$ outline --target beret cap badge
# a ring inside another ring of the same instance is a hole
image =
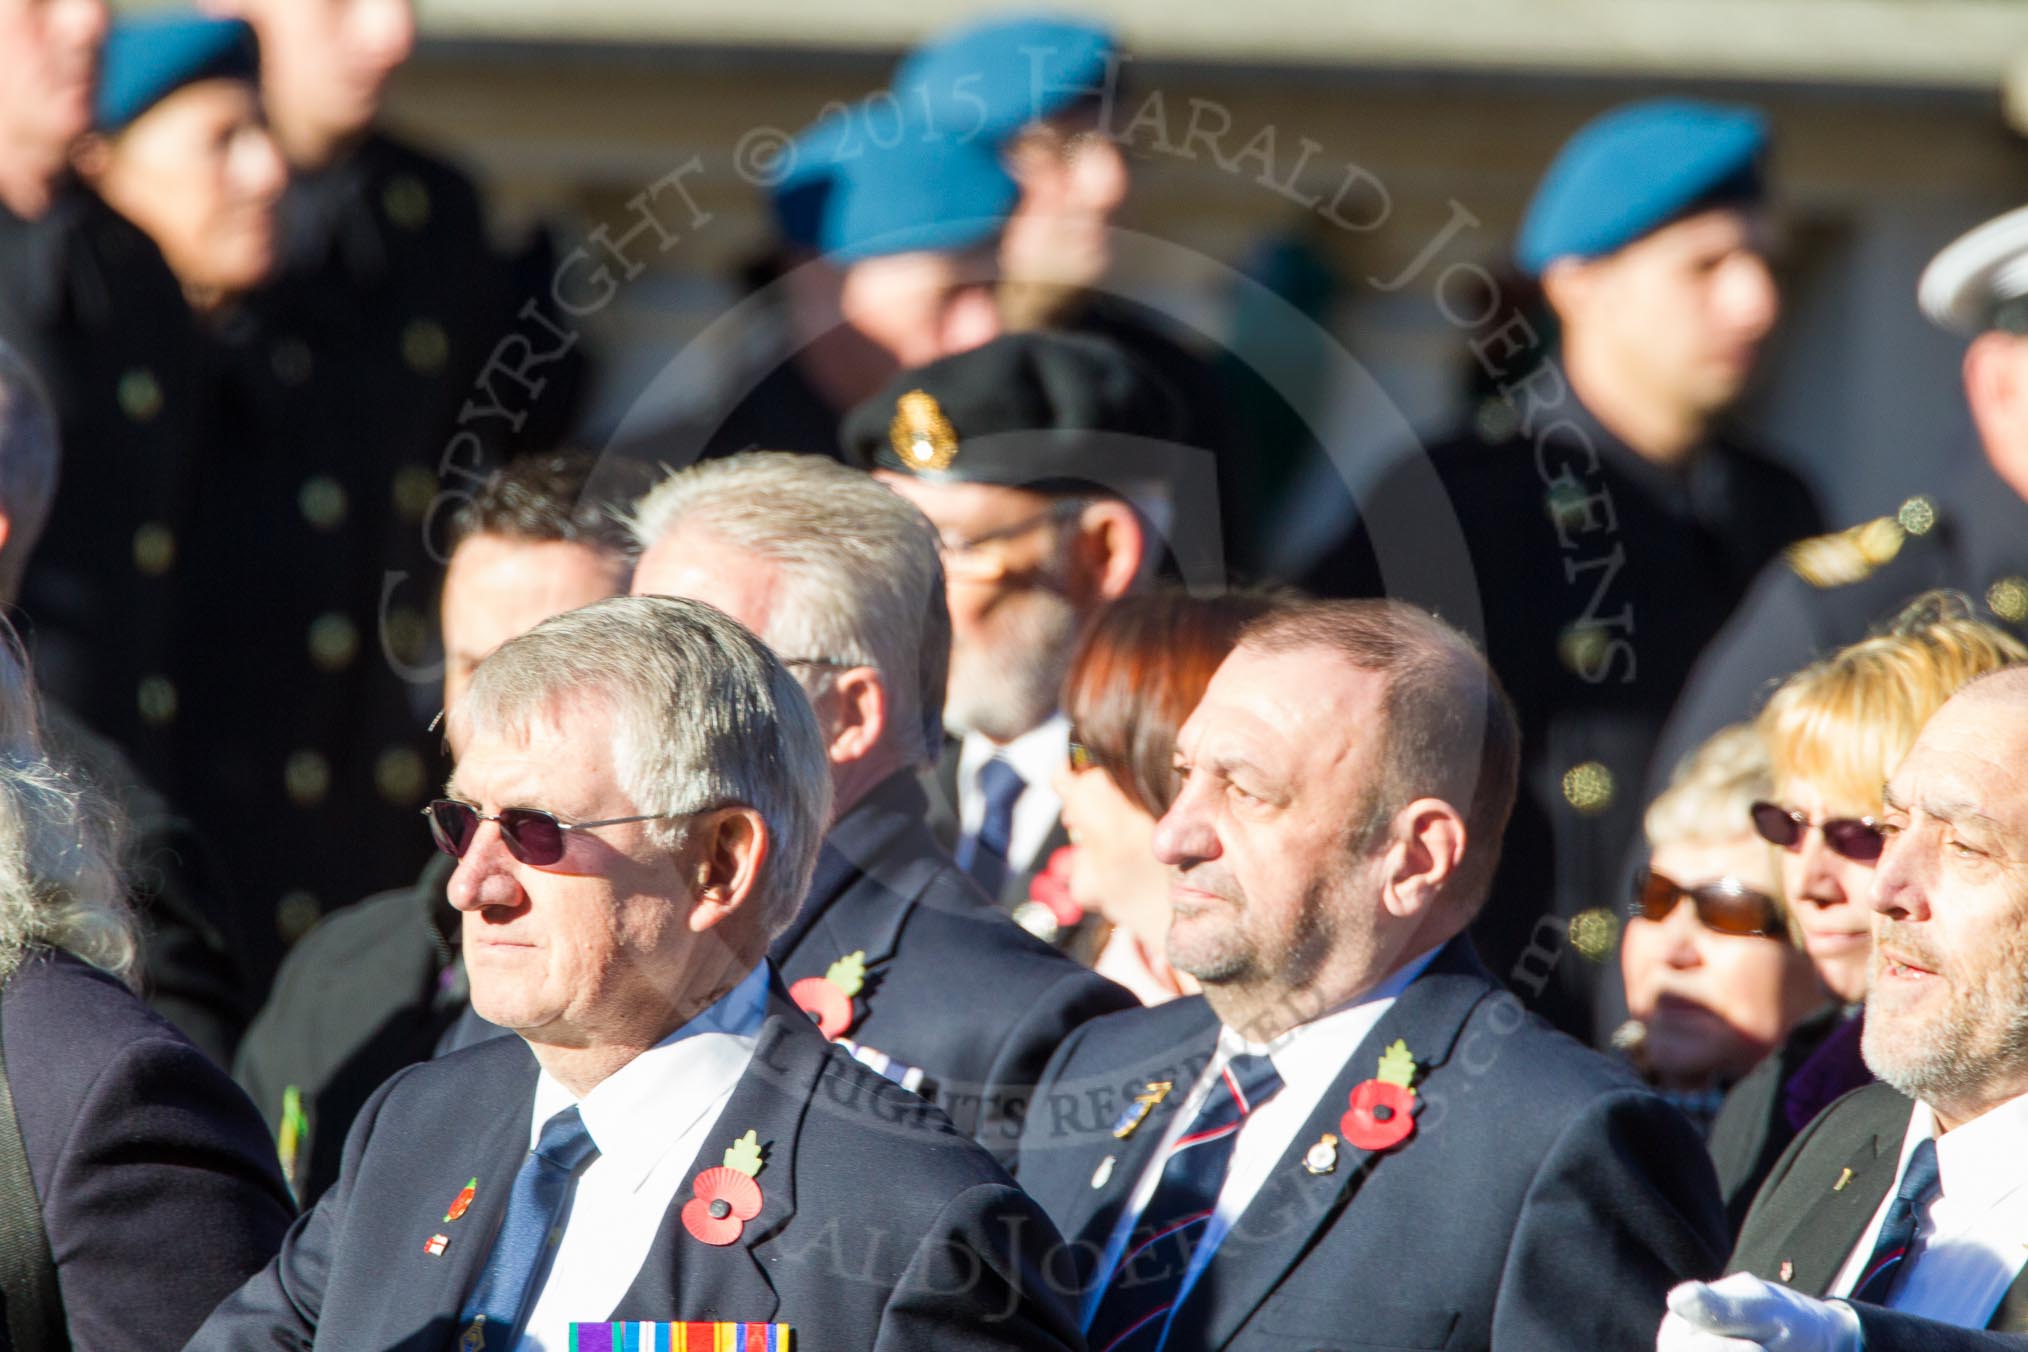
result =
[[[959,448],[957,433],[934,396],[917,388],[901,396],[889,428],[890,440],[895,454],[913,470],[941,471],[948,468],[957,456]]]

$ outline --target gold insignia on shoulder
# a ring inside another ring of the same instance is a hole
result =
[[[1827,588],[1850,584],[1866,578],[1897,555],[1910,532],[1898,518],[1884,516],[1844,530],[1796,542],[1783,551],[1786,561],[1800,577],[1814,587]]]
[[[922,390],[912,390],[900,398],[889,429],[892,448],[904,464],[915,470],[941,471],[949,467],[958,454],[959,446],[956,431],[933,396]]]

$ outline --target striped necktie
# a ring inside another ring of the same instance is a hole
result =
[[[1168,1314],[1180,1296],[1193,1251],[1206,1232],[1229,1167],[1236,1139],[1248,1114],[1283,1087],[1269,1057],[1246,1054],[1232,1057],[1188,1128],[1172,1148],[1155,1191],[1142,1212],[1085,1333],[1091,1352],[1156,1352],[1166,1339]]]
[[[458,1352],[504,1352],[516,1344],[561,1238],[560,1227],[579,1173],[599,1152],[574,1105],[553,1115],[544,1125],[537,1142],[515,1178],[505,1216],[459,1320]]]
[[[1940,1175],[1934,1139],[1924,1139],[1912,1151],[1894,1197],[1890,1203],[1869,1261],[1849,1299],[1886,1306],[1898,1280],[1907,1267],[1906,1259],[1916,1237],[1921,1209],[1938,1190]]]

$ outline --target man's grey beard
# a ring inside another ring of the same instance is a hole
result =
[[[2028,970],[2028,942],[2012,935],[1999,943],[1999,952],[1978,975],[1978,984],[1951,992],[1956,998],[1925,1028],[1900,1027],[1889,1016],[1869,1017],[1862,1031],[1862,1058],[1875,1076],[1903,1094],[1946,1109],[1982,1111],[1992,1097],[1995,1085],[2008,1085],[2028,1063],[2028,1002],[2021,998],[2021,975]],[[1889,926],[1885,928],[1909,958],[1935,969],[1943,963],[1933,947]]]
[[[989,643],[971,641],[954,645],[944,718],[947,729],[959,735],[975,733],[1005,744],[1038,726],[1056,712],[1081,618],[1069,599],[1056,591],[1038,588],[1005,604],[993,621],[994,633]]]

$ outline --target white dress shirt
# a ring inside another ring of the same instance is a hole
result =
[[[2022,1144],[2028,1133],[2028,1094],[2011,1100],[1939,1136],[1931,1107],[1918,1101],[1912,1113],[1896,1172],[1896,1188],[1916,1146],[1925,1139],[1935,1139],[1940,1185],[1937,1193],[1918,1217],[1916,1242],[1888,1302],[1889,1307],[1962,1327],[1984,1328],[2028,1257],[2028,1152]],[[1871,1256],[1895,1192],[1892,1187],[1828,1291],[1832,1296],[1849,1296]]]
[[[995,755],[1007,762],[1027,785],[1014,805],[1009,842],[1009,876],[1017,876],[1047,862],[1036,857],[1061,816],[1062,802],[1052,785],[1052,776],[1068,759],[1069,721],[1061,712],[1003,746],[977,733],[966,734],[961,743],[958,776],[960,830],[965,837],[977,834],[986,807],[978,781],[980,769]]]
[[[705,1139],[749,1064],[765,1016],[769,967],[765,961],[721,999],[577,1099],[545,1070],[539,1075],[531,1113],[530,1149],[550,1117],[576,1103],[599,1154],[578,1178],[562,1239],[516,1352],[566,1352],[570,1322],[605,1322],[632,1284],[703,1146],[731,1146],[732,1140]]]
[[[1247,1115],[1237,1135],[1227,1173],[1205,1233],[1195,1248],[1174,1308],[1180,1306],[1227,1232],[1244,1212],[1347,1062],[1401,993],[1426,968],[1438,950],[1433,949],[1417,957],[1368,993],[1263,1045],[1250,1043],[1230,1028],[1221,1028],[1213,1057],[1169,1122],[1157,1150],[1150,1158],[1112,1234],[1081,1312],[1083,1324],[1088,1325],[1142,1214],[1152,1198],[1175,1142],[1192,1122],[1229,1061],[1241,1052],[1270,1057],[1283,1088]]]

